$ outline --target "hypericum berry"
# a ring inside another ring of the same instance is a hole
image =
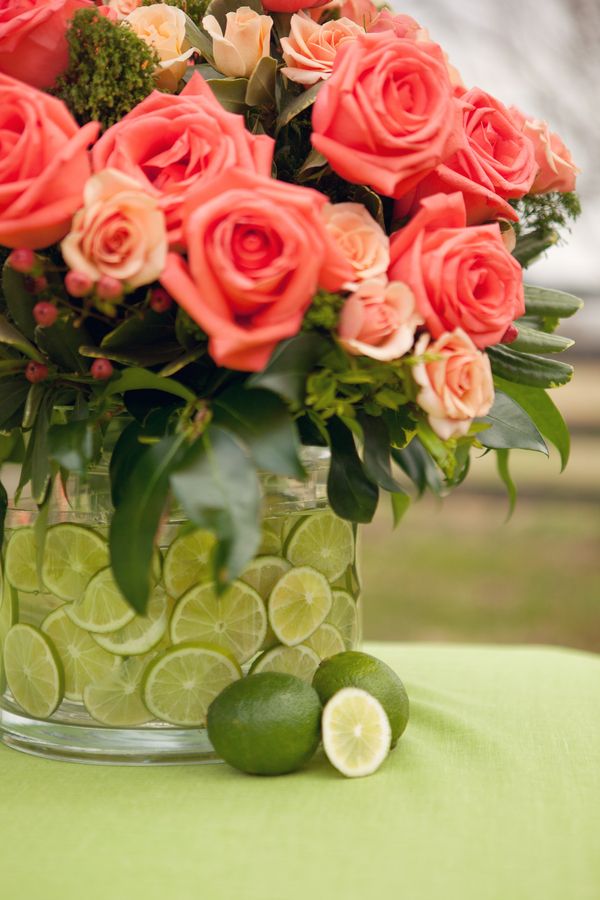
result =
[[[97,283],[96,288],[97,295],[102,300],[111,301],[120,299],[123,294],[123,285],[119,280],[111,276],[103,275]]]
[[[94,284],[93,280],[88,275],[81,272],[70,270],[65,277],[65,285],[66,289],[70,295],[77,298],[81,298],[87,295],[92,291]]]
[[[47,279],[44,275],[40,275],[33,278],[33,289],[34,293],[41,293],[48,289],[48,283]]]
[[[518,328],[514,324],[510,324],[507,328],[500,342],[500,343],[505,344],[510,344],[514,342],[518,337],[519,333]]]
[[[107,380],[113,375],[114,369],[110,361],[104,358],[98,358],[92,363],[90,371],[93,378],[97,380]]]
[[[12,251],[7,260],[10,267],[22,274],[29,274],[33,272],[37,264],[37,260],[34,251],[28,248],[20,248]]]
[[[40,327],[45,328],[50,327],[55,323],[58,316],[58,309],[53,303],[46,301],[40,301],[33,306],[33,315],[36,322]]]
[[[173,304],[173,301],[171,297],[165,289],[161,287],[157,287],[152,292],[150,300],[150,306],[153,311],[157,313],[163,313],[169,310]]]
[[[33,361],[30,361],[25,368],[25,378],[32,384],[36,384],[45,380],[49,373],[48,367],[44,364]]]

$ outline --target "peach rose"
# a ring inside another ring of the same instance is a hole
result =
[[[344,178],[355,183],[367,184],[384,195],[398,197],[409,191],[432,170],[458,148],[461,138],[461,106],[455,99],[440,48],[436,44],[401,39],[387,32],[364,34],[340,46],[332,74],[321,89],[313,108],[313,146],[326,157],[333,169]]]
[[[198,184],[185,206],[184,232],[188,248],[188,263],[174,253],[169,254],[161,282],[178,303],[209,336],[209,352],[218,365],[246,371],[258,371],[264,367],[278,342],[296,334],[318,287],[335,292],[351,277],[352,271],[326,230],[320,213],[328,198],[316,191],[254,174],[245,170],[235,169]]]
[[[62,101],[0,73],[0,244],[14,248],[43,248],[59,240],[68,232],[73,214],[81,204],[84,185],[90,174],[91,169],[87,147],[97,137],[99,123],[89,123],[80,129]]]
[[[363,30],[349,19],[343,18],[329,21],[322,25],[318,24],[305,14],[292,15],[289,37],[281,39],[281,45],[286,66],[280,71],[290,80],[307,86],[329,77],[339,48],[344,43],[357,37]]]
[[[346,300],[342,310],[338,328],[340,343],[352,355],[363,355],[381,361],[395,360],[407,353],[413,345],[416,328],[423,323],[423,318],[417,313],[414,294],[406,284],[395,281],[384,284],[377,280],[363,281],[354,293]]]
[[[166,216],[170,243],[175,244],[181,240],[182,204],[191,188],[200,180],[213,178],[224,170],[237,166],[268,175],[271,171],[274,141],[266,135],[252,135],[245,127],[243,117],[224,110],[202,77],[196,73],[179,95],[172,96],[156,91],[146,98],[119,122],[107,130],[94,148],[92,157],[95,172],[108,167],[118,169],[139,181],[146,191],[157,198]]]
[[[434,343],[430,343],[430,336],[425,334],[418,340],[414,353],[420,357],[427,353],[427,358],[413,367],[413,377],[420,389],[416,399],[418,404],[427,412],[429,424],[442,441],[461,437],[466,435],[474,418],[486,415],[492,407],[494,400],[494,389],[490,362],[487,355],[477,350],[467,334],[459,328],[453,332],[442,334]]]
[[[414,292],[419,312],[423,315],[428,330],[435,338],[461,327],[480,349],[498,343],[511,323],[525,312],[521,266],[506,248],[498,224],[468,227],[465,205],[461,194],[439,194],[422,201],[421,209],[407,225],[392,235],[389,278],[406,282]]]
[[[61,252],[69,268],[88,277],[95,282],[103,276],[110,276],[132,289],[156,280],[164,267],[167,249],[167,238],[164,214],[160,211],[156,199],[144,192],[137,181],[113,169],[107,169],[90,178],[84,189],[84,207],[76,213],[71,230],[61,243]]]
[[[511,107],[511,112],[522,131],[533,142],[537,167],[537,174],[530,190],[531,194],[541,194],[551,192],[570,192],[576,190],[576,178],[579,170],[574,163],[570,152],[558,134],[551,132],[547,122],[523,115],[516,107]]]
[[[39,88],[48,88],[53,86],[58,76],[68,67],[68,49],[66,34],[70,19],[78,9],[94,7],[93,0],[0,0],[0,72]]]
[[[249,77],[261,58],[270,56],[270,40],[273,21],[270,16],[260,15],[249,7],[239,7],[236,11],[227,13],[225,34],[216,18],[212,15],[205,16],[201,23],[212,39],[216,68],[224,75],[234,77]]]
[[[356,23],[365,29],[370,21],[376,17],[379,11],[379,7],[371,0],[342,0],[339,4],[339,13],[340,17],[348,18]]]
[[[358,281],[375,280],[384,283],[388,282],[386,275],[390,260],[389,238],[381,227],[373,218],[362,204],[349,202],[334,204],[328,204],[322,209],[327,229],[341,251],[354,269],[352,282],[344,287],[350,289],[356,288]]]
[[[500,218],[516,221],[519,217],[507,200],[520,198],[530,191],[537,171],[533,143],[521,130],[513,115],[501,102],[478,88],[462,93],[461,100],[465,103],[463,119],[465,146],[439,166],[418,185],[414,193],[401,199],[395,210],[400,217],[416,211],[420,198],[441,192],[452,193],[459,191],[464,195],[469,225]]]
[[[112,10],[115,12],[118,19],[124,18],[136,9],[141,6],[143,0],[103,0],[103,6]]]
[[[186,39],[186,15],[180,8],[159,3],[134,9],[124,19],[139,37],[156,50],[160,60],[156,76],[156,81],[159,88],[169,91],[175,91],[187,68],[189,59],[195,51]]]

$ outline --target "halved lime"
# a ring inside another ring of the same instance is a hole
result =
[[[280,672],[293,675],[310,684],[319,665],[321,659],[310,647],[303,645],[290,647],[283,645],[278,645],[260,655],[251,666],[249,674],[264,672]]]
[[[124,660],[116,671],[103,680],[86,686],[83,693],[84,704],[92,717],[103,724],[115,727],[130,727],[142,725],[152,720],[152,716],[144,704],[141,692],[142,678],[152,656],[129,657]]]
[[[83,695],[83,691],[87,684],[101,681],[117,668],[119,662],[118,658],[99,647],[90,635],[70,620],[64,605],[49,614],[43,621],[41,629],[50,639],[60,658],[64,672],[65,696],[68,700],[80,701]]]
[[[293,514],[285,517],[281,530],[281,538],[284,545],[286,544],[293,530],[299,526],[299,524],[307,518],[307,514]]]
[[[255,589],[266,604],[273,588],[282,575],[286,573],[291,568],[291,564],[286,560],[276,556],[260,556],[255,558],[240,576],[241,580]]]
[[[208,582],[212,579],[211,558],[216,541],[214,534],[209,531],[200,529],[182,534],[173,541],[168,549],[163,566],[163,580],[167,591],[173,598],[177,599],[194,586]]]
[[[143,696],[146,707],[157,718],[174,725],[185,726],[201,726],[205,724],[208,708],[213,700],[230,684],[241,677],[241,669],[233,657],[217,648],[196,641],[169,648],[149,664],[143,679]]]
[[[156,647],[165,636],[168,626],[171,602],[161,587],[157,586],[154,590],[148,604],[146,615],[135,615],[129,623],[113,632],[102,634],[91,634],[99,646],[112,653],[121,656],[136,656],[144,654]]]
[[[13,531],[7,543],[5,554],[5,573],[10,583],[19,590],[30,593],[37,592],[40,588],[37,569],[37,545],[34,528],[29,526]]]
[[[324,623],[306,640],[305,644],[313,650],[318,656],[320,660],[326,659],[346,650],[343,639],[337,628],[330,624]]]
[[[331,590],[325,576],[311,567],[305,566],[292,569],[283,575],[274,587],[269,600],[268,609],[269,620],[274,632],[281,643],[291,646],[304,642],[322,623],[330,611],[332,603]]]
[[[324,708],[322,720],[322,739],[325,752],[329,760],[336,769],[348,777],[359,777],[371,774],[377,770],[389,753],[391,744],[391,726],[382,705],[370,694],[360,688],[344,688],[333,696]]]
[[[332,592],[333,600],[331,610],[326,620],[326,622],[334,626],[342,636],[344,644],[344,649],[352,649],[356,644],[358,640],[358,617],[356,603],[347,591],[335,589]]]
[[[101,535],[89,528],[68,523],[62,523],[50,527],[47,531],[42,569],[42,579],[48,591],[68,602],[72,602],[81,598],[93,575],[109,565],[109,554],[107,542]]]
[[[54,713],[62,701],[64,684],[62,668],[57,653],[50,640],[36,628],[30,625],[16,624],[9,630],[4,643],[4,663],[7,682],[14,698],[24,711],[37,718],[46,719]]]
[[[258,593],[244,582],[234,581],[222,595],[218,596],[212,584],[201,585],[191,589],[179,601],[173,613],[170,628],[171,641],[175,644],[192,640],[204,642],[233,654],[239,663],[247,662],[260,648],[267,632],[267,617],[265,607]]]
[[[292,531],[286,545],[286,556],[294,566],[310,566],[325,575],[331,583],[341,576],[354,558],[354,536],[351,524],[328,511],[324,511],[309,515]]]
[[[263,522],[261,536],[261,543],[259,547],[258,553],[262,555],[277,555],[281,553],[282,545],[278,520],[268,520]]]
[[[126,601],[114,580],[110,565],[92,577],[82,597],[70,604],[66,611],[71,620],[80,627],[90,632],[99,633],[113,632],[129,623],[135,616],[135,611]]]
[[[18,620],[18,595],[16,590],[0,572],[0,656],[7,633]]]

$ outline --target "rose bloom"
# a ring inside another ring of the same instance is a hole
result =
[[[378,6],[370,0],[343,0],[339,4],[339,13],[340,17],[348,18],[358,24],[364,29],[372,19],[376,17],[379,12]]]
[[[39,88],[48,88],[53,86],[58,76],[68,67],[68,47],[66,39],[67,25],[77,9],[94,7],[92,0],[0,0],[0,72]]]
[[[196,73],[179,95],[172,96],[155,91],[120,121],[107,130],[95,146],[92,155],[94,170],[98,171],[107,167],[115,168],[137,179],[151,195],[157,197],[166,216],[170,243],[175,244],[181,240],[182,204],[189,191],[199,180],[213,178],[223,171],[236,166],[267,175],[271,173],[274,141],[266,135],[252,135],[245,127],[243,117],[224,110],[202,77]]]
[[[397,38],[392,32],[362,34],[339,49],[332,74],[320,91],[313,108],[313,146],[326,157],[333,169],[344,178],[355,183],[367,184],[384,195],[398,197],[411,190],[425,175],[456,150],[461,139],[461,107],[455,99],[440,48],[434,44]]]
[[[160,61],[156,76],[156,81],[159,88],[169,91],[175,91],[187,68],[189,59],[196,50],[188,44],[186,37],[186,15],[181,9],[159,3],[148,6],[136,8],[122,20],[129,24],[137,35],[157,51]]]
[[[344,287],[351,289],[356,287],[358,282],[366,280],[376,280],[387,283],[387,270],[390,262],[389,237],[361,203],[345,202],[336,204],[327,204],[322,210],[327,229],[341,251],[354,269],[352,282]]]
[[[423,200],[420,211],[406,226],[393,234],[390,241],[391,253],[390,278],[407,283],[414,292],[419,312],[423,315],[428,330],[435,339],[447,331],[462,328],[480,349],[499,342],[510,324],[525,312],[521,266],[506,248],[498,224],[468,227],[464,201],[461,194],[446,195],[440,194]]]
[[[400,217],[416,211],[421,197],[442,192],[451,193],[461,191],[464,195],[469,225],[500,218],[516,221],[519,217],[507,200],[520,198],[528,193],[533,183],[537,169],[533,144],[522,132],[512,113],[498,100],[476,87],[462,94],[464,104],[464,131],[466,145],[421,182],[414,193],[399,200],[396,212]]]
[[[579,171],[573,160],[570,152],[558,134],[551,132],[547,122],[524,116],[516,107],[511,107],[511,113],[522,131],[533,143],[537,168],[535,180],[530,190],[531,194],[541,194],[551,192],[570,192],[576,190],[576,178]]]
[[[97,137],[99,123],[89,123],[80,129],[62,101],[0,73],[0,244],[14,248],[43,248],[61,239],[69,229],[73,214],[81,204],[83,189],[91,170],[87,147]]]
[[[369,280],[361,283],[353,294],[346,300],[342,310],[338,327],[338,333],[341,345],[352,355],[363,355],[381,361],[388,361],[397,359],[407,353],[413,345],[416,328],[424,322],[416,309],[415,298],[409,287],[401,282],[393,281],[386,284],[376,280]]]
[[[424,334],[418,341],[414,351],[417,356],[427,354],[428,360],[419,363],[412,368],[414,380],[420,388],[416,401],[428,414],[428,421],[435,433],[443,440],[465,436],[474,418],[486,415],[492,407],[494,400],[494,389],[490,362],[488,356],[478,350],[465,332],[458,329],[451,333],[444,333],[434,342],[430,344],[430,335]]]
[[[202,24],[213,40],[213,51],[216,67],[223,75],[234,77],[250,77],[261,58],[270,56],[270,40],[273,21],[270,16],[260,15],[248,7],[239,7],[236,11],[227,13],[225,34],[216,18],[211,15],[203,17]]]
[[[95,282],[103,276],[110,276],[132,289],[156,281],[164,266],[167,249],[167,239],[164,215],[160,210],[156,199],[145,193],[137,181],[116,170],[107,169],[90,178],[84,189],[84,207],[75,214],[71,230],[61,243],[61,252],[69,268],[88,277]]]
[[[124,18],[136,9],[141,6],[142,0],[103,0],[102,4],[104,7],[114,11],[118,19]]]
[[[281,45],[286,66],[280,71],[290,80],[307,86],[311,85],[330,76],[339,47],[363,32],[359,25],[346,18],[332,20],[320,25],[305,14],[292,15],[289,37],[281,39]]]
[[[197,185],[185,206],[184,232],[188,248],[188,261],[173,253],[169,254],[161,283],[187,313],[209,336],[209,352],[218,365],[246,371],[259,371],[264,367],[278,342],[296,334],[318,288],[337,292],[353,273],[326,230],[321,213],[328,198],[316,191],[254,174],[245,170],[233,169]]]
[[[324,5],[323,0],[265,0],[262,4],[264,9],[269,12],[295,13],[301,10],[320,6]]]

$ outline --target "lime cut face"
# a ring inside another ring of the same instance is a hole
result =
[[[35,718],[46,719],[54,713],[63,699],[63,674],[59,658],[50,640],[36,628],[30,625],[17,624],[12,627],[6,637],[3,651],[6,680],[14,698],[24,711]]]
[[[291,646],[305,642],[323,622],[330,611],[332,602],[331,589],[325,576],[311,567],[304,566],[292,569],[282,576],[275,586],[271,594],[268,607],[270,624],[279,641],[284,644]]]
[[[182,534],[173,541],[167,552],[163,568],[163,580],[167,591],[173,598],[178,599],[187,591],[194,586],[208,582],[212,580],[211,557],[216,541],[214,533],[200,529]]]
[[[274,586],[281,577],[291,568],[291,564],[281,557],[273,556],[260,556],[255,558],[240,576],[240,580],[249,585],[258,593],[266,604]]]
[[[68,603],[79,600],[83,595],[91,579],[95,574],[109,565],[109,555],[107,542],[100,534],[86,527],[67,523],[62,523],[50,527],[47,531],[42,569],[42,579],[47,590]]]
[[[253,588],[241,581],[234,581],[222,595],[217,595],[213,584],[201,585],[191,589],[179,601],[173,613],[170,628],[171,639],[174,644],[191,641],[198,641],[212,645],[232,654],[239,663],[247,662],[262,646],[267,630],[267,617],[264,604],[259,595]]]
[[[115,727],[136,727],[147,723],[153,719],[143,701],[141,690],[143,676],[149,662],[149,657],[143,656],[124,659],[118,669],[102,681],[87,685],[83,693],[83,699],[87,710],[93,718],[105,725]]]
[[[102,680],[117,668],[119,662],[116,657],[99,647],[90,635],[70,620],[64,605],[49,614],[42,624],[41,629],[50,639],[60,658],[64,672],[65,696],[68,700],[81,701],[86,685]]]
[[[88,585],[82,597],[70,604],[66,611],[73,622],[80,627],[90,632],[99,633],[112,632],[128,624],[135,616],[135,610],[128,604],[114,581],[111,568],[107,567],[94,575]]]
[[[344,640],[336,627],[330,624],[324,623],[307,639],[306,645],[316,653],[320,660],[324,660],[345,650]]]
[[[91,636],[99,646],[110,653],[120,656],[137,656],[147,653],[159,645],[164,638],[168,628],[169,617],[171,603],[161,586],[155,588],[148,604],[146,615],[135,615],[128,624],[112,632],[103,634],[95,633]]]
[[[197,727],[205,725],[208,709],[213,700],[230,684],[241,677],[241,670],[234,658],[218,649],[201,643],[193,642],[169,648],[149,664],[143,679],[143,698],[146,707],[155,717],[171,724],[186,727]]]
[[[352,597],[347,591],[335,589],[332,592],[333,600],[331,610],[327,618],[326,622],[334,626],[338,631],[342,637],[344,645],[343,649],[351,649],[357,644],[359,631],[358,622],[358,615],[356,603]]]
[[[33,527],[24,527],[14,531],[7,542],[5,554],[5,573],[8,580],[16,589],[29,593],[37,592],[40,588],[37,569],[37,543]]]
[[[391,745],[391,728],[386,714],[381,704],[371,695],[359,688],[344,688],[333,696],[324,708],[322,720],[322,737],[324,750],[329,760],[335,768],[347,777],[362,777],[373,773],[378,769],[388,755]]]
[[[324,511],[309,515],[296,526],[291,532],[286,545],[286,557],[295,566],[309,566],[320,572],[332,583],[341,577],[354,558],[354,536],[351,524],[328,511]]]
[[[291,647],[281,645],[272,648],[259,656],[251,667],[250,674],[265,672],[278,672],[295,676],[312,685],[312,681],[321,659],[310,647],[303,645]]]

